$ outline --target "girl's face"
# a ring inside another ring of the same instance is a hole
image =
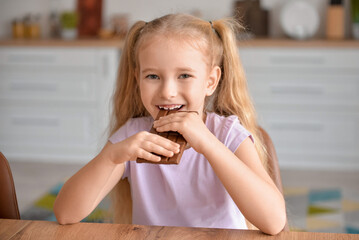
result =
[[[217,66],[211,69],[207,64],[206,57],[201,51],[195,48],[185,41],[166,37],[151,37],[150,40],[145,40],[141,45],[139,49],[138,56],[139,63],[137,71],[137,80],[139,84],[141,95],[141,99],[145,107],[154,119],[161,109],[178,109],[190,111],[197,111],[203,118],[203,113],[205,97],[210,95],[214,92],[219,80],[221,73],[221,69]]]

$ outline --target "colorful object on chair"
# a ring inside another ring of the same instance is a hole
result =
[[[359,234],[359,190],[334,188],[330,189],[320,189],[294,188],[284,187],[284,195],[286,200],[289,226],[292,231],[325,232]],[[52,208],[56,197],[63,184],[62,182],[55,186],[46,194],[36,201],[35,204],[21,215],[21,219],[43,220],[56,221]],[[109,208],[111,203],[107,196],[90,215],[83,220],[83,222],[111,222],[112,217]]]

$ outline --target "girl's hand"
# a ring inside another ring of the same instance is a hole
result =
[[[161,160],[160,156],[154,155],[156,154],[168,157],[172,157],[174,154],[179,152],[179,144],[158,135],[154,134],[144,131],[137,133],[130,137],[120,142],[113,144],[109,147],[108,152],[112,161],[117,164],[135,160],[140,157],[149,161],[157,162]]]
[[[205,144],[213,135],[208,129],[203,121],[199,115],[195,112],[184,112],[178,111],[178,112],[162,117],[154,122],[154,128],[159,132],[172,131],[176,131],[180,133],[186,140],[191,147],[199,153],[203,153]]]

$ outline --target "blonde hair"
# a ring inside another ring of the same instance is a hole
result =
[[[239,57],[236,38],[236,32],[242,28],[240,24],[232,19],[225,19],[208,22],[190,15],[180,14],[170,14],[147,23],[142,21],[136,22],[130,30],[126,38],[120,63],[116,89],[113,98],[113,113],[110,128],[111,135],[119,128],[126,123],[128,119],[149,115],[141,102],[139,88],[135,78],[135,73],[138,62],[138,51],[141,44],[152,36],[173,36],[186,40],[206,53],[206,58],[208,55],[208,64],[211,66],[220,66],[222,70],[222,75],[215,93],[208,99],[206,99],[206,111],[214,112],[223,116],[236,115],[244,127],[251,132],[255,142],[256,149],[262,161],[263,165],[267,168],[267,157],[256,118],[256,113],[249,94],[245,74]]]

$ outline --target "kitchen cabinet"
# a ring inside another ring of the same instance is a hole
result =
[[[110,108],[110,99],[116,77],[120,51],[124,43],[117,40],[81,40],[64,42],[60,40],[18,41],[9,40],[0,42],[0,150],[11,160],[87,162],[94,157],[106,142]],[[249,89],[257,110],[259,122],[268,132],[272,138],[276,148],[281,168],[359,169],[359,41],[327,41],[323,40],[297,41],[282,39],[255,39],[247,42],[239,42],[239,50],[248,81]]]
[[[25,160],[55,162],[86,162],[93,158],[107,141],[107,135],[106,128],[109,122],[110,102],[116,75],[119,58],[119,48],[73,47],[23,47],[0,47],[0,148],[4,155],[11,160]]]
[[[359,48],[287,47],[242,47],[239,51],[245,70],[251,95],[258,113],[259,122],[268,132],[272,138],[277,151],[280,167],[286,168],[349,169],[359,169]]]

